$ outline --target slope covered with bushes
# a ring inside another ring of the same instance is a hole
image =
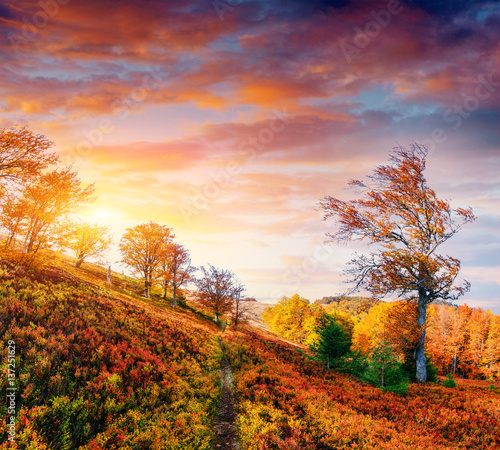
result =
[[[171,310],[154,310],[139,301],[82,280],[58,268],[30,270],[1,260],[0,268],[0,345],[4,356],[8,341],[15,341],[16,356],[16,445],[2,442],[1,448],[59,449],[112,449],[135,448],[180,449],[209,449],[213,438],[212,423],[218,398],[218,369],[220,353],[215,338],[216,327],[191,313]],[[5,393],[7,377],[7,363],[3,359],[0,387]],[[6,424],[3,420],[0,429],[1,439],[6,439]],[[0,407],[0,413],[4,418],[7,412],[4,402]]]
[[[491,449],[500,447],[500,393],[498,388],[492,389],[482,382],[459,384],[458,388],[452,389],[435,384],[411,385],[405,395],[401,396],[361,383],[335,371],[326,371],[319,364],[307,360],[298,348],[278,340],[253,333],[233,332],[224,336],[235,368],[235,394],[237,401],[239,431],[243,450],[284,449],[319,450],[357,448],[368,449]]]

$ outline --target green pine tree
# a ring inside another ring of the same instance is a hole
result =
[[[351,345],[351,338],[339,323],[334,320],[328,320],[324,319],[318,330],[318,339],[311,345],[311,349],[319,359],[325,362],[327,368],[329,369],[335,360],[345,355],[349,352]]]
[[[394,357],[391,346],[385,343],[382,343],[373,350],[369,361],[367,369],[363,375],[363,379],[373,385],[378,386],[384,390],[397,393],[403,393],[407,390],[409,383],[408,378],[401,363]]]

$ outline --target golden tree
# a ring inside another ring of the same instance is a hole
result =
[[[108,227],[84,222],[76,222],[68,225],[65,230],[64,245],[75,253],[77,259],[74,267],[80,268],[87,257],[100,257],[110,246],[112,242],[112,238]]]
[[[51,239],[55,239],[54,232],[56,227],[71,214],[76,212],[81,206],[94,200],[94,184],[83,187],[77,172],[72,172],[70,167],[64,169],[56,170],[42,174],[22,188],[20,201],[23,206],[23,232],[24,236],[23,253],[35,253]]]
[[[356,255],[350,262],[346,272],[354,286],[352,290],[365,289],[378,298],[395,293],[418,304],[417,324],[422,332],[415,351],[417,381],[425,382],[427,378],[425,352],[425,329],[427,305],[436,299],[454,299],[468,291],[471,285],[466,281],[461,287],[454,284],[460,268],[460,261],[454,258],[437,254],[438,247],[458,232],[465,223],[472,222],[475,218],[471,208],[453,210],[447,201],[438,199],[434,190],[428,187],[425,175],[427,149],[414,143],[410,148],[397,147],[390,157],[390,164],[378,166],[369,178],[372,187],[359,180],[351,180],[348,185],[363,189],[364,195],[360,199],[344,201],[328,196],[319,203],[325,218],[336,217],[338,225],[337,232],[326,234],[334,241],[344,242],[354,240],[361,240],[379,247],[368,255]]]
[[[122,254],[122,262],[131,267],[144,281],[144,296],[150,297],[152,285],[157,275],[158,269],[165,256],[169,244],[174,236],[172,229],[166,226],[150,221],[150,222],[138,225],[132,228],[127,228],[120,242],[119,247]]]

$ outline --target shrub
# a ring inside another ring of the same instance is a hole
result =
[[[442,385],[449,388],[453,388],[457,386],[457,385],[454,379],[454,377],[451,373],[447,375],[447,378],[443,381]]]
[[[432,357],[426,357],[427,378],[427,382],[430,382],[435,383],[439,380],[437,378],[437,374],[438,370],[437,367],[433,365],[431,361]]]
[[[368,358],[358,351],[354,351],[347,354],[335,360],[334,363],[335,368],[340,371],[357,377],[361,377],[368,368]]]

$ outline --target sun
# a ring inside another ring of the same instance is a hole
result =
[[[107,224],[117,218],[119,214],[115,211],[111,209],[107,208],[99,207],[87,207],[81,214],[82,218],[91,222],[102,224]]]

